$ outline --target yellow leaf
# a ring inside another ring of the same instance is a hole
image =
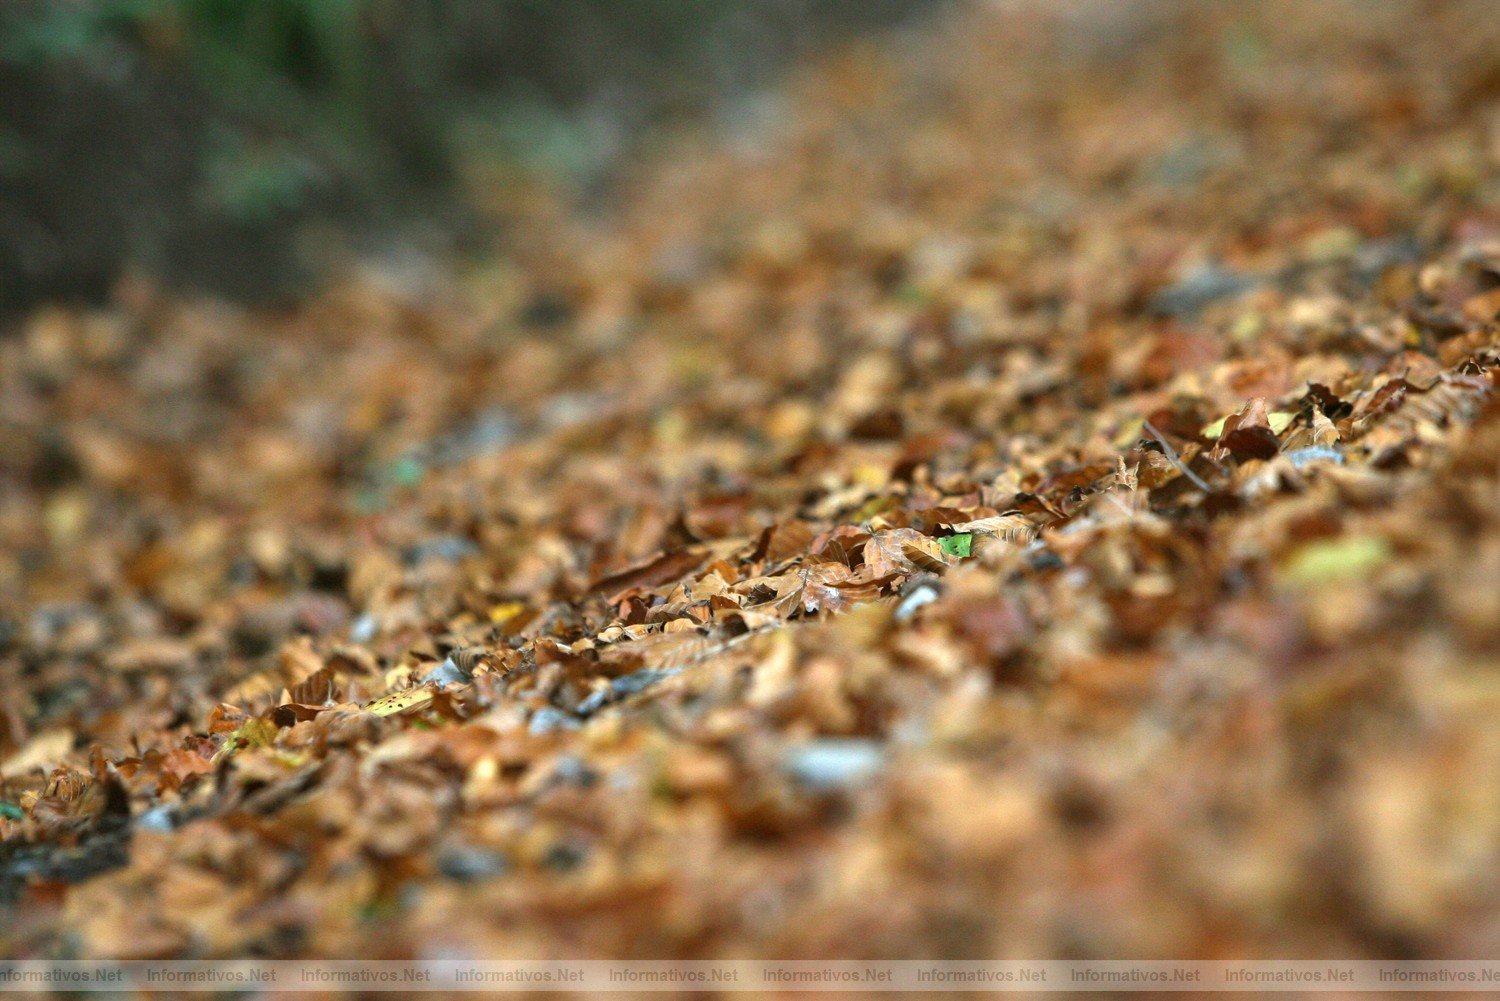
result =
[[[244,722],[239,728],[232,732],[211,759],[216,762],[223,758],[231,756],[243,749],[271,746],[277,731],[276,725],[269,720],[258,717],[252,717]]]
[[[1267,416],[1268,423],[1273,433],[1279,435],[1289,427],[1297,414],[1289,412],[1269,412]],[[1216,441],[1222,434],[1227,421],[1231,415],[1228,415],[1202,427],[1200,434],[1205,438]]]
[[[488,615],[491,622],[497,625],[502,625],[514,618],[526,609],[524,603],[515,601],[505,601],[497,604],[490,608]]]
[[[1382,538],[1371,536],[1355,536],[1347,538],[1315,541],[1302,546],[1293,553],[1284,566],[1280,576],[1287,583],[1301,587],[1312,587],[1330,583],[1354,580],[1363,577],[1388,560],[1392,554],[1390,543]]]
[[[1134,445],[1142,436],[1144,432],[1144,421],[1139,417],[1126,422],[1120,429],[1113,439],[1113,443],[1117,449],[1125,450]]]
[[[880,514],[896,506],[895,498],[888,496],[877,496],[867,501],[850,517],[853,522],[873,521]]]
[[[390,693],[367,704],[364,708],[368,711],[380,716],[390,716],[426,703],[433,697],[432,689],[421,687]]]

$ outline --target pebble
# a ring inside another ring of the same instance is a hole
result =
[[[351,626],[349,634],[351,641],[360,644],[368,644],[374,640],[378,634],[380,626],[379,620],[374,614],[366,612],[360,615]]]
[[[528,731],[533,735],[541,735],[565,729],[576,729],[580,725],[578,721],[568,714],[554,707],[545,706],[534,711],[528,725]]]
[[[437,559],[449,562],[456,562],[479,553],[479,549],[471,540],[458,536],[441,536],[418,543],[408,548],[403,555],[404,561],[408,566],[418,566],[430,559]]]
[[[646,690],[653,685],[678,672],[671,670],[646,668],[613,679],[607,688],[602,688],[592,693],[578,704],[577,713],[584,716],[592,714],[607,704]]]
[[[171,832],[176,826],[172,810],[166,806],[156,806],[142,813],[136,820],[136,827],[140,830],[155,832]]]
[[[894,616],[896,621],[903,622],[912,618],[920,608],[937,600],[939,595],[936,588],[928,584],[923,584],[914,589],[902,599],[895,609]]]
[[[791,750],[787,755],[786,766],[791,776],[803,785],[814,791],[829,791],[845,789],[859,785],[876,774],[884,764],[884,750],[878,742],[862,739],[830,739],[817,740]]]
[[[453,684],[468,684],[472,679],[472,675],[458,666],[450,656],[425,674],[419,679],[423,683],[434,682],[440,685]]]
[[[1033,569],[1042,570],[1062,569],[1065,565],[1059,555],[1040,540],[1036,540],[1026,549],[1026,556],[1028,563]]]
[[[1311,464],[1319,462],[1331,462],[1337,464],[1343,464],[1345,457],[1338,449],[1328,446],[1318,445],[1293,450],[1287,453],[1287,457],[1296,468],[1301,469]]]
[[[489,849],[474,847],[463,847],[448,850],[439,855],[436,863],[438,870],[443,876],[458,882],[470,883],[503,875],[509,868],[509,861],[502,855]]]
[[[616,696],[625,696],[635,694],[645,690],[670,675],[674,672],[663,670],[647,668],[612,679],[610,686]]]
[[[1359,245],[1354,254],[1353,263],[1356,276],[1367,285],[1376,282],[1387,269],[1403,264],[1413,264],[1423,259],[1424,250],[1421,244],[1409,236],[1391,239],[1367,241]]]
[[[494,408],[484,412],[469,426],[435,441],[430,448],[431,461],[438,466],[452,466],[476,456],[497,452],[516,442],[521,436],[521,428],[515,417],[503,408]]]
[[[1151,300],[1151,311],[1172,316],[1193,316],[1213,302],[1238,295],[1254,287],[1259,281],[1255,278],[1211,263],[1196,266],[1173,284],[1159,291]]]
[[[580,716],[588,716],[599,710],[610,700],[611,691],[608,687],[595,690],[578,704],[576,711]]]
[[[574,755],[564,755],[557,760],[553,769],[553,778],[561,784],[575,786],[579,788],[589,788],[596,784],[600,777],[598,772],[582,759]]]
[[[543,859],[543,864],[554,870],[563,872],[575,870],[587,860],[587,849],[580,845],[567,842],[561,842],[549,848]]]

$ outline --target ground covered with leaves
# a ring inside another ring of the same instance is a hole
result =
[[[685,141],[645,166],[603,219],[525,198],[506,257],[459,274],[372,267],[292,313],[265,314],[167,298],[137,281],[105,312],[42,311],[0,346],[0,775],[0,946],[7,955],[1026,957],[1489,956],[1500,944],[1500,90],[1492,5],[997,5],[839,54],[793,79],[757,129]]]

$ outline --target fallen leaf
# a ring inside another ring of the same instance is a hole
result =
[[[390,693],[365,705],[364,710],[383,717],[401,713],[429,702],[433,697],[433,691],[426,686]]]
[[[1361,579],[1390,559],[1392,555],[1391,544],[1383,538],[1374,536],[1351,536],[1343,538],[1308,543],[1293,552],[1283,565],[1280,576],[1283,581],[1297,587],[1315,587],[1320,585]]]
[[[973,534],[965,532],[945,537],[940,540],[940,548],[944,554],[960,558],[968,558],[972,552]]]

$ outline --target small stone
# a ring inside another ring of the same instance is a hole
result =
[[[922,584],[903,597],[895,610],[894,615],[895,621],[902,622],[910,620],[920,608],[937,600],[939,596],[937,589],[929,584]]]
[[[575,711],[581,716],[588,716],[609,704],[643,691],[662,680],[673,675],[677,671],[646,668],[613,679],[607,687],[596,690],[581,701]]]
[[[553,778],[559,783],[580,788],[590,788],[599,781],[599,773],[586,762],[575,755],[564,755],[557,760],[553,769]]]
[[[1026,557],[1029,565],[1035,570],[1045,570],[1062,569],[1065,565],[1060,556],[1040,540],[1036,540],[1027,548]]]
[[[1301,469],[1311,464],[1322,462],[1331,462],[1335,464],[1344,464],[1345,456],[1337,449],[1329,446],[1310,446],[1287,452],[1287,457],[1297,469]]]
[[[162,805],[152,808],[142,813],[136,820],[136,827],[140,830],[155,832],[170,832],[175,828],[176,824],[173,812],[168,806]]]
[[[582,846],[567,842],[561,842],[554,845],[546,852],[543,862],[547,867],[557,871],[570,871],[576,869],[583,864],[587,857],[587,852]]]
[[[507,447],[519,439],[522,430],[515,418],[504,408],[494,408],[483,413],[470,425],[433,442],[429,450],[433,463],[442,466],[450,466],[480,455],[491,454]]]
[[[1174,283],[1156,294],[1151,301],[1152,312],[1173,316],[1193,316],[1215,301],[1237,296],[1253,288],[1258,282],[1258,278],[1229,270],[1218,264],[1205,264],[1195,267]]]
[[[1414,264],[1424,257],[1423,245],[1409,237],[1400,237],[1392,239],[1365,241],[1356,248],[1353,257],[1353,264],[1357,277],[1366,284],[1374,283],[1387,269],[1404,264]]]
[[[606,687],[593,692],[581,701],[576,708],[577,715],[588,716],[599,710],[610,700],[611,690]]]
[[[534,735],[541,735],[565,729],[576,729],[579,725],[578,721],[566,713],[554,707],[545,706],[534,711],[531,717],[528,727],[529,732]]]
[[[359,616],[350,628],[350,638],[354,643],[367,644],[374,640],[378,634],[380,626],[379,619],[373,614],[368,612]]]
[[[444,851],[437,859],[437,869],[445,878],[464,883],[472,883],[503,875],[509,868],[509,863],[503,855],[488,849],[476,847],[463,847]]]
[[[427,540],[409,547],[403,555],[404,561],[408,566],[418,566],[431,559],[441,560],[447,562],[458,562],[479,553],[479,549],[471,540],[458,536],[449,535]]]
[[[831,791],[845,789],[859,785],[876,774],[884,764],[884,751],[880,744],[866,739],[820,739],[792,750],[787,754],[786,766],[791,776],[801,784],[814,791]]]
[[[458,666],[450,656],[425,674],[419,679],[423,683],[433,682],[440,685],[453,684],[468,684],[472,679],[472,675]]]
[[[667,677],[673,672],[647,668],[613,679],[610,688],[616,697],[622,697],[639,693]]]

